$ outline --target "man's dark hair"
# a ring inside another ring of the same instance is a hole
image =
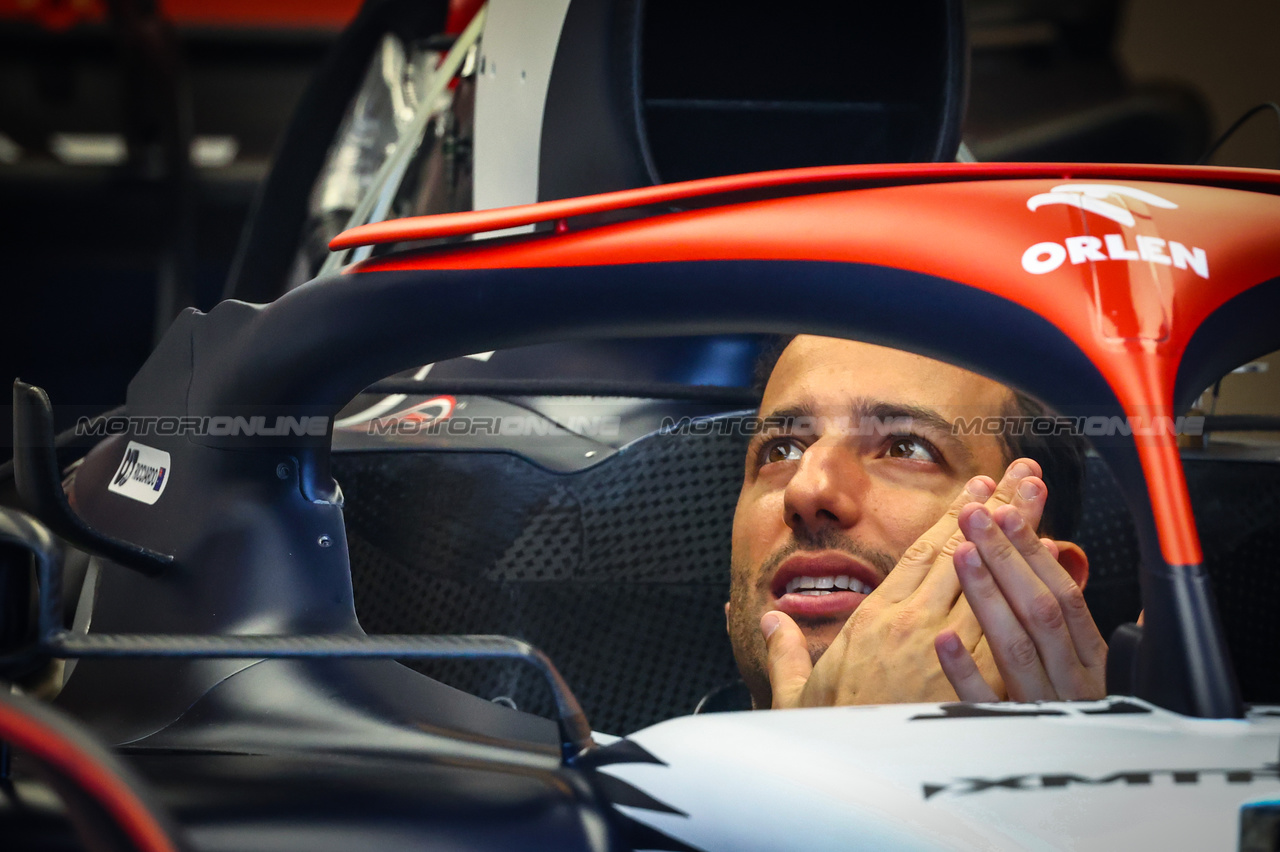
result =
[[[1016,458],[1025,457],[1036,460],[1040,465],[1050,495],[1040,527],[1041,535],[1058,539],[1067,539],[1074,534],[1082,512],[1086,444],[1082,437],[1067,434],[1035,435],[1033,430],[1024,428],[1013,434],[1006,432],[999,437],[1005,453],[1006,464]],[[779,336],[763,348],[755,366],[753,386],[758,393],[762,393],[782,353],[796,335]],[[1051,417],[1052,412],[1035,399],[1011,388],[1012,397],[1001,415],[1008,419]],[[1027,419],[1013,421],[1027,423]]]

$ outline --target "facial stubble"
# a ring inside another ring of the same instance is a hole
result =
[[[794,532],[791,541],[770,556],[755,570],[735,559],[731,567],[729,630],[734,655],[744,680],[758,706],[770,693],[767,666],[767,649],[758,624],[761,612],[757,603],[770,597],[773,577],[781,564],[796,553],[828,550],[842,552],[871,565],[884,578],[893,568],[897,560],[887,552],[866,546],[830,527],[823,527],[813,532],[804,529]],[[830,644],[817,636],[818,628],[830,623],[829,620],[792,617],[806,636],[811,663],[816,664]]]

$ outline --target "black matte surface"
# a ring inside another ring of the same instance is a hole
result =
[[[154,799],[180,824],[193,849],[203,852],[390,852],[394,850],[582,850],[611,848],[606,819],[597,795],[582,776],[569,770],[535,769],[496,762],[439,760],[423,753],[413,760],[375,753],[341,755],[284,751],[249,753],[217,748],[191,751],[131,749],[122,760],[154,790]],[[11,809],[0,803],[0,838],[24,838],[23,852],[76,849],[57,816],[44,807]],[[23,787],[28,796],[37,791],[28,784]]]
[[[966,85],[967,57],[958,3],[869,4],[834,0],[786,9],[762,2],[652,0],[644,5],[639,65],[642,127],[656,173],[667,181],[791,167],[853,163],[947,160],[954,159]]]

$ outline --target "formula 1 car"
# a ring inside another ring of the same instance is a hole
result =
[[[6,571],[5,672],[20,677],[56,658],[69,661],[54,708],[0,694],[0,735],[15,751],[0,830],[18,848],[66,848],[70,823],[88,847],[115,849],[772,849],[1275,848],[1280,824],[1280,707],[1274,670],[1275,462],[1217,460],[1179,452],[1176,423],[1206,387],[1242,363],[1280,347],[1271,319],[1280,307],[1280,174],[1258,170],[1153,165],[921,163],[807,167],[712,177],[487,209],[390,218],[412,156],[402,138],[330,246],[332,265],[266,304],[234,300],[180,317],[132,383],[124,409],[83,424],[95,442],[65,477],[48,396],[31,385],[15,384],[15,482],[27,511],[0,514]],[[803,331],[873,341],[960,364],[1033,395],[1095,437],[1082,541],[1141,588],[1142,626],[1136,600],[1116,605],[1105,701],[1028,704],[940,704],[688,715],[697,696],[734,675],[727,651],[715,653],[733,491],[741,474],[743,391],[654,378],[430,378],[451,359],[549,344],[712,335],[748,351],[755,335]],[[493,71],[471,48],[485,23],[482,11],[444,53],[445,78]],[[942,99],[921,139],[922,161],[955,144],[954,107]],[[92,555],[71,607],[62,595],[79,552]],[[23,593],[37,596],[35,624],[26,625]]]

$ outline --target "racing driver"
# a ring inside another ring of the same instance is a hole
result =
[[[961,421],[1039,411],[1038,404],[985,377],[921,356],[861,342],[801,335],[788,342],[769,375],[760,409],[759,427],[750,444],[733,526],[730,600],[724,608],[734,653],[755,708],[908,702],[1086,699],[1103,697],[1107,648],[1081,595],[1089,572],[1086,556],[1076,544],[1040,536],[1066,533],[1078,508],[1084,457],[1078,439],[1046,441],[956,427]],[[1047,512],[1048,481],[1056,484],[1058,503]]]

